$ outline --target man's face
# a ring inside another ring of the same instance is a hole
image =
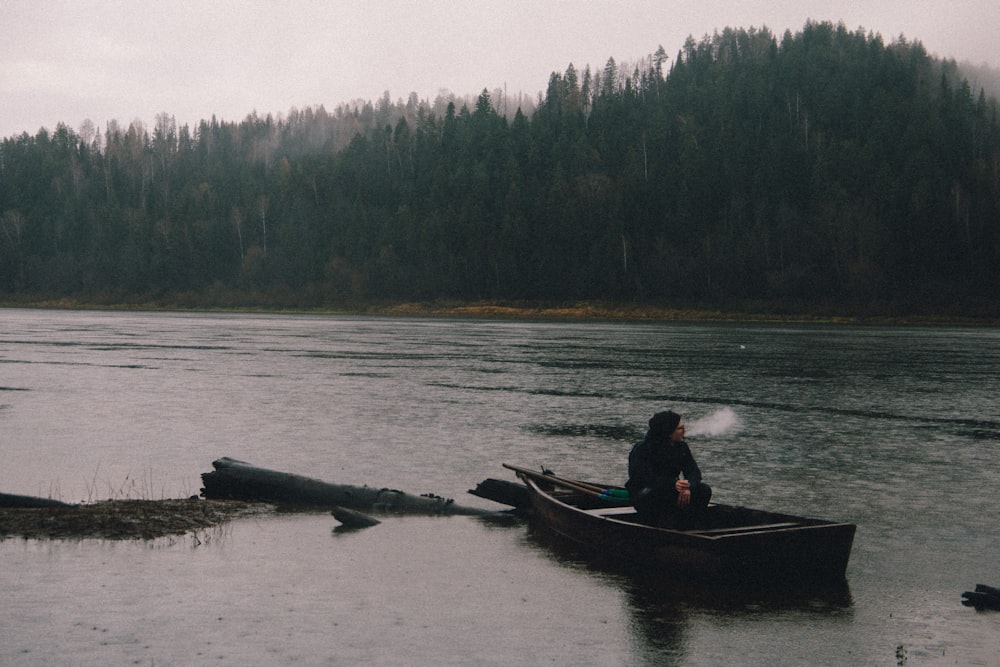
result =
[[[680,442],[684,440],[685,436],[685,426],[682,419],[678,424],[677,428],[671,433],[670,438],[671,442]]]

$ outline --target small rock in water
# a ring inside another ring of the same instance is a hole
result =
[[[337,506],[333,509],[331,513],[344,527],[353,528],[361,528],[373,526],[381,522],[371,517],[356,511]]]

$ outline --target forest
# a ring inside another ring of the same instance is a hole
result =
[[[1000,314],[1000,129],[997,98],[970,83],[954,61],[930,56],[918,41],[894,40],[827,22],[808,22],[801,31],[776,36],[766,29],[729,29],[686,43],[673,58],[661,47],[640,62],[554,72],[537,99],[511,101],[499,90],[462,100],[389,99],[289,111],[281,116],[251,114],[238,123],[204,119],[192,128],[160,113],[153,125],[85,122],[76,131],[65,125],[3,139],[0,149],[0,301],[12,303],[60,299],[92,304],[155,304],[199,307],[336,308],[375,303],[435,301],[600,302],[731,308],[825,308],[861,312]]]

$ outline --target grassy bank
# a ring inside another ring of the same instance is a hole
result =
[[[202,531],[240,517],[257,516],[274,511],[272,506],[238,501],[187,499],[166,499],[162,500],[111,500],[61,507],[27,508],[0,507],[0,540],[7,538],[40,539],[78,539],[147,540]]]

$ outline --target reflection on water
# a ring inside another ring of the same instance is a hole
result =
[[[726,625],[759,624],[765,618],[802,626],[849,622],[853,614],[851,592],[847,582],[819,585],[783,585],[779,581],[760,586],[751,580],[739,585],[677,577],[666,571],[657,572],[645,567],[632,567],[610,554],[598,554],[529,521],[528,536],[531,544],[546,553],[563,567],[603,578],[625,592],[624,607],[629,618],[628,629],[634,640],[637,658],[647,664],[667,664],[697,662],[691,659],[689,634],[707,617],[724,620]],[[725,662],[740,664],[730,656]],[[794,641],[787,636],[783,641],[793,645]]]
[[[550,467],[562,476],[624,482],[627,452],[655,411],[670,407],[685,415],[691,445],[718,502],[841,520],[859,525],[848,573],[849,590],[798,592],[723,588],[634,575],[564,552],[524,525],[468,520],[391,519],[365,531],[337,534],[332,517],[286,516],[233,523],[231,535],[196,546],[185,538],[171,545],[1,542],[0,596],[8,602],[0,630],[0,664],[59,664],[70,654],[78,664],[219,663],[364,661],[382,664],[732,664],[894,664],[896,647],[904,645],[911,664],[990,664],[1000,647],[987,618],[959,605],[959,594],[977,583],[1000,584],[995,535],[996,446],[1000,438],[1000,333],[994,330],[779,325],[570,323],[254,315],[101,313],[8,310],[0,312],[0,428],[4,433],[0,491],[76,500],[109,497],[186,497],[199,492],[201,475],[221,455],[332,482],[404,489],[493,506],[464,492],[485,478],[509,476],[500,463]]]

